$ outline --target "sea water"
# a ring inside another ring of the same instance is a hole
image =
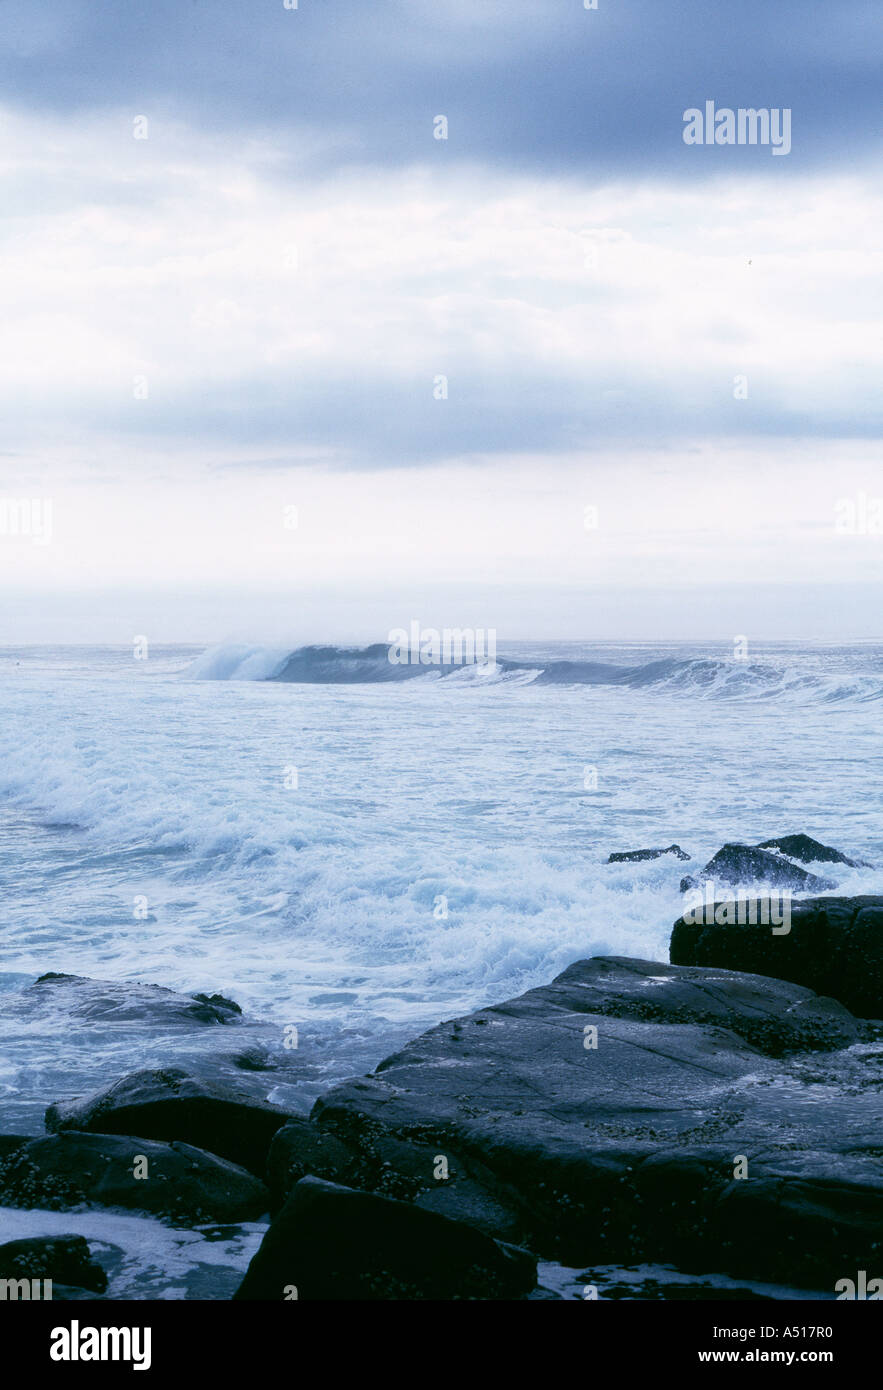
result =
[[[728,841],[752,842],[799,830],[883,867],[881,736],[883,646],[759,645],[743,660],[724,644],[529,644],[501,648],[492,672],[418,670],[413,680],[390,682],[375,651],[354,680],[351,653],[300,653],[292,666],[302,679],[277,681],[289,658],[283,647],[153,648],[139,661],[131,649],[27,648],[0,651],[0,1131],[39,1132],[46,1103],[102,1085],[132,1070],[232,1045],[227,1027],[168,1034],[94,1025],[51,1001],[36,1009],[26,987],[47,971],[226,994],[261,1025],[269,1048],[297,1041],[290,1068],[266,1083],[274,1099],[305,1109],[328,1084],[368,1070],[409,1038],[439,1021],[541,984],[581,957],[607,953],[667,961],[671,924],[680,911],[679,880]],[[609,852],[668,845],[676,840],[694,859],[607,865]],[[839,893],[880,892],[881,871],[837,868]]]

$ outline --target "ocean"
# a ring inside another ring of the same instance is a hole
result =
[[[579,957],[613,953],[667,961],[670,926],[681,909],[680,878],[730,840],[751,842],[801,830],[871,864],[883,864],[880,729],[883,646],[758,645],[746,661],[715,645],[525,643],[501,647],[492,670],[401,669],[392,680],[385,650],[152,647],[137,660],[132,648],[7,648],[0,651],[0,940],[0,1133],[38,1134],[48,1103],[95,1089],[143,1067],[195,1064],[304,1115],[328,1086],[364,1071],[436,1022],[544,983]],[[266,1222],[181,1228],[136,1212],[0,1210],[0,1238],[80,1232],[100,1256],[115,1299],[230,1299],[266,1229]],[[135,984],[228,995],[244,1010],[240,1026],[195,1025],[141,1006]],[[610,852],[676,843],[694,858],[608,865]],[[583,1297],[581,1272],[543,1265],[543,1282],[571,1300]],[[880,891],[877,869],[837,869],[838,893]],[[105,981],[104,987],[31,989],[45,971]],[[812,1293],[763,1287],[773,1297],[812,1297]],[[677,1277],[668,1267],[648,1271],[662,1281]],[[259,1058],[243,1071],[241,1053]]]
[[[418,670],[414,679],[391,683],[383,649],[367,649],[354,684],[351,652],[311,648],[295,657],[296,683],[268,678],[293,667],[284,649],[155,647],[141,660],[128,648],[7,648],[0,652],[0,879],[3,907],[0,1030],[0,1130],[38,1133],[47,1103],[105,1084],[132,1069],[213,1051],[231,1030],[134,1030],[121,1021],[93,1025],[58,1002],[38,1009],[23,990],[45,971],[223,994],[236,1000],[270,1052],[297,1041],[272,1083],[272,1099],[304,1111],[327,1085],[370,1069],[403,1042],[436,1022],[539,985],[580,957],[616,953],[665,961],[685,866],[671,855],[653,862],[607,865],[609,852],[679,843],[700,867],[722,844],[803,831],[869,863],[883,863],[880,719],[883,702],[883,646],[765,645],[744,660],[716,644],[523,644],[501,647],[492,672]],[[878,871],[852,868],[839,875],[839,893],[880,891]]]

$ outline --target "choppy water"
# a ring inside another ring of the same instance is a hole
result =
[[[368,654],[362,683],[353,683],[347,654],[324,653],[321,680],[310,653],[297,658],[304,683],[261,679],[286,670],[285,651],[155,649],[141,662],[127,649],[6,649],[0,652],[0,991],[0,1128],[38,1130],[44,1105],[195,1044],[190,1039],[135,1037],[20,1008],[22,987],[49,970],[228,993],[280,1039],[285,1024],[300,1028],[303,1061],[314,1064],[301,1103],[329,1082],[368,1069],[404,1039],[446,1017],[540,984],[582,955],[613,953],[665,959],[684,865],[675,861],[606,866],[609,851],[679,842],[701,864],[726,840],[752,841],[801,830],[883,866],[881,737],[883,647],[757,647],[748,663],[711,644],[687,646],[532,644],[501,651],[497,669],[388,682]],[[883,875],[875,870],[843,870],[839,892],[881,891]]]

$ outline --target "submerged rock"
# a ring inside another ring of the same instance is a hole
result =
[[[834,882],[811,874],[778,855],[759,848],[738,844],[726,844],[708,862],[698,875],[685,877],[680,884],[682,893],[701,886],[707,881],[733,887],[761,884],[777,888],[810,892],[822,892],[837,887]]]
[[[883,1018],[883,896],[869,895],[850,898],[829,897],[803,900],[790,904],[790,930],[785,934],[773,934],[769,925],[715,921],[718,903],[679,918],[674,924],[670,949],[672,963],[684,966],[718,966],[732,970],[745,970],[789,980],[832,996],[862,1018]]]
[[[57,1236],[20,1239],[0,1245],[0,1279],[52,1279],[54,1296],[58,1285],[69,1286],[102,1294],[107,1286],[107,1276],[103,1268],[93,1260],[87,1241],[80,1235]]]
[[[221,1158],[185,1144],[162,1144],[140,1137],[65,1132],[33,1140],[0,1163],[0,1202],[13,1206],[69,1210],[82,1204],[119,1207],[151,1213],[177,1222],[196,1223],[208,1221],[233,1222],[254,1219],[267,1210],[269,1195],[263,1184],[247,1171]]]
[[[160,986],[148,984],[102,981],[73,975],[50,972],[40,977],[24,993],[30,997],[49,996],[53,1008],[64,1010],[69,1016],[91,1022],[132,1022],[167,1025],[184,1023],[227,1024],[238,1022],[242,1014],[239,1005],[219,994],[182,995]]]
[[[180,1066],[136,1072],[91,1095],[53,1104],[46,1110],[45,1125],[52,1133],[69,1129],[109,1134],[135,1134],[158,1140],[181,1141],[221,1156],[263,1177],[271,1139],[276,1131],[291,1118],[287,1112],[226,1085],[190,1073]]]
[[[687,861],[691,859],[691,855],[684,851],[676,843],[666,848],[611,853],[607,861],[608,864],[623,862],[639,862],[657,859],[672,853],[678,860]]]
[[[502,1245],[474,1228],[407,1204],[309,1177],[297,1182],[280,1214],[274,1219],[235,1297],[239,1300],[344,1300],[519,1299],[530,1293],[536,1284],[536,1262],[527,1252]]]
[[[861,1027],[841,1005],[794,984],[718,969],[682,967],[616,958],[575,963],[551,984],[431,1030],[382,1063],[373,1075],[338,1086],[317,1102],[312,1118],[360,1162],[365,1184],[389,1191],[392,1184],[418,1206],[461,1219],[567,1266],[655,1261],[695,1270],[831,1289],[844,1268],[864,1267],[883,1226],[883,1170],[872,1058],[854,1051],[828,1051],[861,1036]],[[809,1041],[817,1049],[811,1057],[780,1055]]]

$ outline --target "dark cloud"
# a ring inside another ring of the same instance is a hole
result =
[[[774,172],[853,161],[880,147],[879,84],[883,17],[878,0],[837,0],[836,4],[807,6],[806,0],[599,0],[598,11],[586,11],[579,0],[472,0],[301,0],[298,10],[285,9],[281,0],[45,0],[0,0],[0,76],[6,100],[23,107],[65,113],[122,105],[140,113],[171,112],[204,128],[235,133],[269,131],[300,165],[305,131],[312,131],[331,144],[318,156],[323,168],[357,161],[389,166],[424,159],[468,159],[504,167],[626,174],[657,170],[690,176],[713,167]],[[790,159],[771,159],[769,149],[688,149],[681,140],[683,111],[710,98],[720,106],[792,107],[795,145]],[[448,143],[432,140],[432,116],[444,113],[451,123]]]

